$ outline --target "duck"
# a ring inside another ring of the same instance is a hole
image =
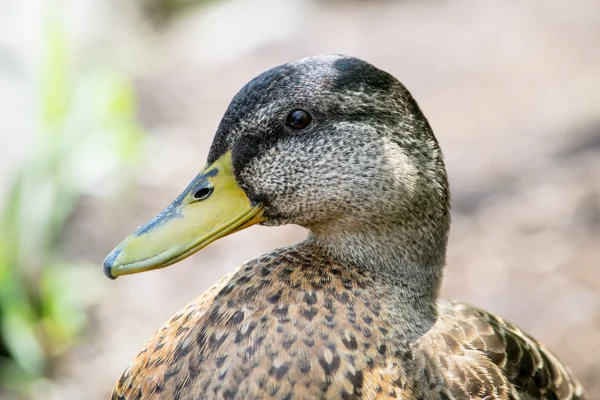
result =
[[[234,96],[217,129],[204,168],[165,210],[118,245],[104,261],[104,273],[110,278],[166,267],[186,258],[216,240],[257,224],[274,227],[292,223],[308,229],[306,240],[280,248],[241,265],[173,316],[144,346],[117,381],[111,400],[170,399],[365,399],[483,400],[586,399],[585,391],[569,369],[551,351],[510,322],[472,305],[439,299],[450,226],[450,192],[442,152],[431,127],[412,95],[394,76],[360,59],[339,55],[309,57],[273,68],[252,79]]]

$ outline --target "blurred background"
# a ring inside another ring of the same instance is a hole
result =
[[[453,192],[453,225],[443,297],[471,302],[503,316],[541,340],[574,370],[594,400],[600,397],[600,50],[600,1],[539,0],[494,2],[475,0],[334,1],[316,0],[62,0],[0,0],[0,399],[106,399],[117,378],[150,335],[172,315],[235,266],[270,249],[302,239],[306,233],[298,227],[269,228],[255,227],[217,242],[195,256],[171,268],[109,281],[100,270],[104,257],[123,238],[166,206],[201,169],[217,125],[233,94],[252,77],[266,69],[307,55],[341,53],[360,57],[397,76],[417,98],[444,149]]]

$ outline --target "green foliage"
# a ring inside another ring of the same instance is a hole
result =
[[[47,27],[44,38],[45,52],[40,81],[39,130],[34,155],[18,174],[0,212],[0,386],[25,394],[29,384],[51,372],[53,359],[75,343],[85,325],[85,313],[77,301],[74,284],[64,276],[82,267],[70,264],[61,258],[58,243],[62,231],[81,195],[92,190],[98,180],[109,172],[134,162],[139,158],[141,144],[144,137],[135,120],[135,100],[132,88],[127,80],[112,70],[97,68],[74,73],[67,38],[58,20],[51,20]]]
[[[179,15],[195,7],[204,5],[215,0],[143,0],[140,4],[145,15],[152,21],[159,26],[168,24],[173,19]]]

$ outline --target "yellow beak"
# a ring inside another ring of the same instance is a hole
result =
[[[113,250],[104,261],[104,272],[111,280],[122,275],[131,274],[169,266],[191,255],[216,240],[234,232],[238,231],[265,220],[262,216],[262,204],[253,204],[239,186],[234,176],[230,151],[211,164],[206,166],[177,199],[151,221],[141,227]]]

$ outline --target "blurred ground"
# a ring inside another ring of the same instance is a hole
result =
[[[81,1],[73,16],[80,41],[77,54],[82,65],[103,57],[133,76],[140,104],[139,118],[150,135],[143,164],[136,171],[134,187],[125,194],[106,194],[99,188],[82,199],[62,238],[62,248],[69,259],[96,264],[92,278],[77,283],[89,289],[91,325],[79,346],[60,362],[53,385],[44,388],[42,399],[106,399],[113,383],[144,342],[167,318],[235,266],[272,248],[302,239],[305,233],[297,227],[273,228],[256,227],[219,241],[195,256],[169,269],[109,281],[102,275],[100,263],[114,245],[170,202],[203,165],[214,131],[230,99],[244,83],[267,68],[305,56],[324,53],[341,53],[361,57],[396,76],[409,88],[428,117],[445,152],[453,193],[453,225],[443,296],[470,302],[502,315],[542,341],[573,369],[593,398],[600,398],[600,56],[600,3],[594,0],[566,3],[559,0],[484,2],[477,0],[327,2],[259,0],[212,2],[156,32],[127,3],[114,0],[101,6]],[[2,128],[2,141],[11,141],[0,159],[0,169],[11,172],[23,159],[33,138],[12,136],[13,127],[27,124],[27,106],[9,117],[14,125]],[[16,104],[0,92],[1,107]]]

